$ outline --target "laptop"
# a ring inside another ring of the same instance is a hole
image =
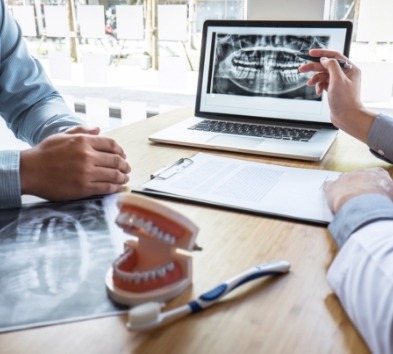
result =
[[[331,122],[326,92],[320,96],[315,93],[315,88],[305,85],[312,73],[300,74],[296,68],[307,61],[296,54],[307,54],[311,48],[324,48],[338,51],[349,57],[352,29],[352,23],[347,21],[274,21],[224,20],[206,20],[203,28],[199,74],[194,115],[149,136],[149,140],[153,142],[182,145],[208,149],[221,150],[315,161],[322,159],[335,139],[338,131]]]

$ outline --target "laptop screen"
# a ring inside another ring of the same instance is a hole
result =
[[[313,73],[303,74],[298,72],[298,67],[307,61],[295,55],[299,53],[307,54],[311,48],[322,48],[338,51],[348,56],[352,32],[352,23],[348,21],[245,21],[209,20],[204,23],[196,108],[196,116],[231,119],[243,117],[311,122],[330,123],[330,115],[326,93],[320,96],[315,93],[315,88],[305,85]]]

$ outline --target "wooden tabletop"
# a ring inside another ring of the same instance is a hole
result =
[[[193,285],[177,298],[169,302],[167,308],[179,306],[247,268],[271,260],[288,260],[291,264],[291,271],[286,275],[259,280],[239,288],[216,305],[197,314],[186,317],[167,326],[147,332],[131,333],[126,328],[126,315],[116,316],[0,334],[0,353],[82,353],[86,354],[109,353],[169,354],[200,353],[224,354],[231,353],[335,353],[369,353],[368,349],[346,315],[326,281],[326,271],[338,250],[325,227],[203,206],[165,200],[160,201],[182,212],[201,228],[196,241],[203,250],[193,252]],[[145,182],[152,172],[178,158],[192,155],[197,149],[149,143],[146,137],[151,133],[192,114],[192,109],[183,109],[150,118],[145,121],[111,131],[107,135],[115,139],[124,149],[132,166],[129,188]],[[366,146],[341,132],[323,162],[309,162],[230,153],[219,153],[222,155],[290,166],[347,171],[360,167],[389,166],[371,155]]]

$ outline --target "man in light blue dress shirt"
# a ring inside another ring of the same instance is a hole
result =
[[[0,151],[0,208],[12,208],[21,206],[21,195],[25,194],[38,196],[48,200],[63,201],[117,192],[121,189],[123,184],[128,182],[129,165],[126,161],[126,157],[120,146],[110,139],[99,136],[99,129],[89,129],[84,126],[84,122],[73,115],[48,79],[40,63],[29,54],[21,34],[21,30],[1,0],[0,5],[0,115],[18,138],[30,144],[32,148],[21,152],[14,150]]]
[[[351,319],[374,354],[393,354],[393,182],[388,173],[382,168],[373,168],[344,173],[335,181],[329,182],[324,186],[328,203],[335,216],[329,227],[330,232],[336,241],[339,251],[328,271],[327,279]],[[353,63],[351,70],[343,71],[333,57],[350,61],[338,52],[323,50],[311,50],[310,55],[322,57],[321,63],[310,63],[299,67],[300,72],[316,72],[309,80],[309,85],[315,85],[317,92],[327,91],[333,124],[368,145],[372,153],[385,161],[393,163],[393,118],[382,114],[376,114],[366,109],[360,99],[360,71]]]

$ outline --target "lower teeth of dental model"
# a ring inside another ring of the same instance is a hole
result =
[[[168,272],[174,271],[175,267],[174,262],[170,262],[164,266],[155,268],[155,269],[144,272],[129,272],[118,269],[121,264],[122,260],[124,261],[124,257],[114,264],[114,274],[118,277],[126,281],[130,281],[135,283],[139,283],[142,281],[146,282],[158,278],[162,278],[166,276]]]

